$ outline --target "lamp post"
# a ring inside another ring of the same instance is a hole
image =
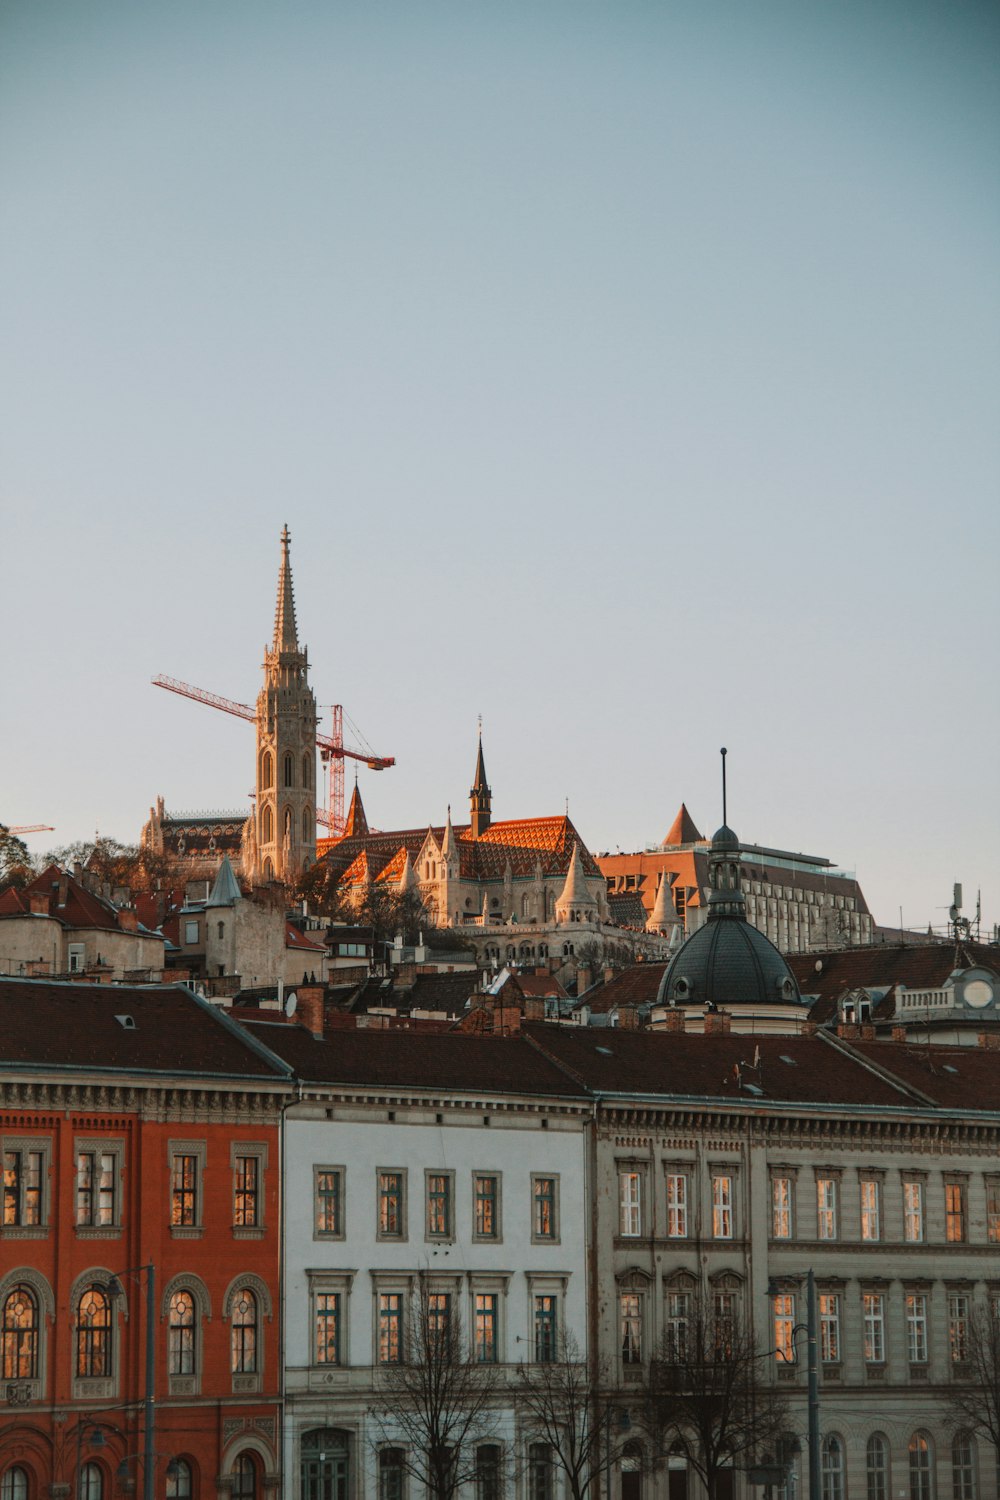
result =
[[[791,1331],[793,1340],[798,1333],[805,1332],[807,1341],[807,1406],[809,1469],[809,1500],[821,1500],[819,1413],[819,1389],[815,1272],[810,1268],[806,1273],[807,1292],[806,1323],[794,1325]],[[781,1294],[775,1278],[771,1277],[768,1282],[767,1293],[771,1299]]]
[[[123,1294],[119,1276],[139,1277],[144,1274],[146,1279],[145,1294],[145,1368],[144,1401],[143,1500],[154,1500],[155,1426],[154,1392],[155,1364],[154,1330],[155,1326],[155,1265],[149,1264],[129,1269],[113,1275],[107,1286],[108,1293],[113,1299]]]

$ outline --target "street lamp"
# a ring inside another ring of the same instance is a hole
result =
[[[820,1473],[819,1400],[816,1293],[814,1272],[811,1268],[806,1272],[807,1292],[806,1324],[794,1324],[791,1332],[793,1340],[797,1334],[805,1331],[807,1338],[807,1394],[809,1473],[809,1500],[821,1500]],[[775,1278],[768,1279],[767,1296],[772,1299],[781,1294],[781,1289]]]
[[[107,1285],[107,1293],[113,1300],[124,1293],[119,1277],[127,1276],[137,1278],[144,1274],[146,1278],[145,1319],[146,1344],[145,1349],[143,1491],[143,1500],[154,1500],[154,1470],[155,1454],[154,1449],[155,1427],[154,1404],[155,1354],[154,1341],[155,1319],[155,1266],[151,1263],[146,1265],[121,1271],[113,1275]]]

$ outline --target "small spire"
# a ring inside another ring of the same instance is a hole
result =
[[[273,647],[276,652],[298,652],[298,647],[294,599],[290,559],[290,534],[286,523],[281,534],[281,562],[279,572]]]
[[[722,820],[723,826],[727,826],[727,799],[726,776],[726,761],[727,751],[726,747],[722,747],[720,751],[722,766],[722,811],[723,815]]]
[[[448,804],[446,822],[441,849],[443,858],[447,860],[456,856],[457,852],[457,845],[452,825],[450,804]]]
[[[355,783],[345,826],[344,837],[360,837],[368,834],[369,830],[358,785]]]
[[[665,932],[679,923],[672,897],[672,888],[668,872],[663,871],[652,910],[646,925],[649,932]]]
[[[474,777],[474,783],[470,791],[470,831],[472,839],[478,839],[489,828],[491,820],[491,790],[487,782],[485,768],[482,743],[482,721],[480,715],[477,755]]]

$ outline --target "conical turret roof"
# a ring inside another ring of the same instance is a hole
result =
[[[369,830],[358,785],[355,783],[345,826],[344,837],[361,836],[368,834]]]
[[[210,907],[233,905],[236,900],[242,899],[242,894],[237,880],[228,856],[224,855],[206,905]]]
[[[399,880],[398,889],[402,894],[415,888],[418,884],[411,860],[408,848],[405,853],[403,865]]]
[[[587,883],[583,868],[579,842],[575,842],[564,886],[557,905],[561,907],[592,905],[594,899]]]
[[[447,811],[446,823],[444,831],[441,849],[444,860],[457,857],[457,844],[454,833],[449,805]]]
[[[670,829],[662,842],[664,846],[672,846],[703,841],[703,837],[694,823],[683,801]]]
[[[476,764],[473,785],[471,789],[472,794],[489,791],[485,770],[481,732],[479,738]]]
[[[671,884],[668,873],[664,871],[662,875],[652,911],[647,922],[647,927],[650,931],[661,932],[678,925],[679,921],[673,904]]]
[[[279,572],[273,647],[276,652],[298,652],[298,645],[292,577],[290,563],[290,534],[286,524],[281,535],[281,561]]]

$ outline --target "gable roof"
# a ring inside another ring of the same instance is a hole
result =
[[[89,890],[73,876],[66,873],[53,864],[22,889],[9,888],[0,895],[0,916],[22,916],[31,913],[30,894],[40,894],[46,897],[48,915],[58,920],[67,928],[94,928],[112,931],[123,931],[119,920],[118,909],[111,902]]]

